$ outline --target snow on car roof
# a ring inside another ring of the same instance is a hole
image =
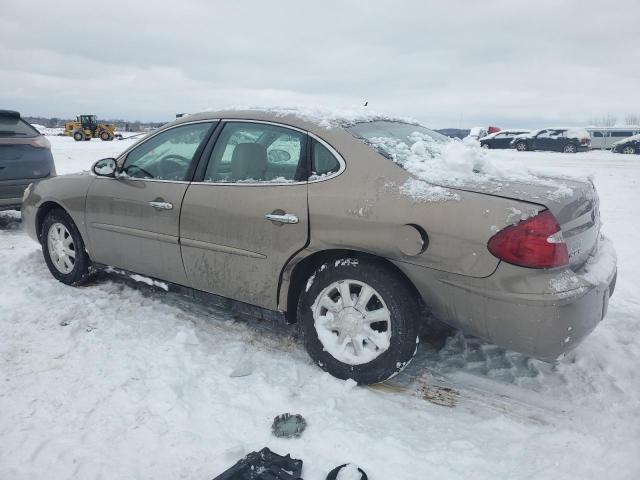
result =
[[[418,124],[417,120],[411,118],[395,116],[361,107],[329,109],[328,108],[310,107],[264,106],[232,106],[217,110],[208,110],[197,114],[181,117],[178,121],[190,121],[207,118],[240,118],[246,116],[276,119],[286,117],[289,121],[297,119],[304,123],[316,125],[323,128],[334,128],[361,122],[366,122],[378,120],[396,121],[405,123]],[[305,127],[302,124],[298,126]]]
[[[530,133],[530,130],[526,129],[502,129],[502,130],[488,134],[480,139],[489,139],[493,138],[497,135],[499,134],[510,133],[516,133],[523,134]]]

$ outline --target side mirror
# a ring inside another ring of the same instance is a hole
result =
[[[117,161],[113,158],[106,158],[96,161],[92,167],[92,171],[95,175],[99,176],[108,177],[115,177],[117,170]]]

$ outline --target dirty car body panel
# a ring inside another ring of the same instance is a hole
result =
[[[562,179],[566,191],[551,198],[545,187],[524,183],[471,185],[452,189],[456,200],[432,202],[418,200],[402,193],[401,186],[414,177],[341,126],[322,124],[300,115],[257,110],[209,112],[184,117],[164,127],[161,132],[180,126],[219,121],[200,140],[182,179],[154,181],[118,177],[107,179],[87,175],[38,183],[28,197],[23,208],[27,230],[37,239],[38,210],[48,201],[57,201],[77,221],[92,260],[134,270],[195,289],[283,312],[292,307],[302,287],[296,272],[319,255],[365,255],[391,264],[405,277],[425,305],[440,320],[485,339],[544,360],[553,360],[579,343],[603,318],[615,280],[615,261],[597,279],[587,273],[588,265],[602,244],[597,193],[590,182]],[[569,253],[569,264],[555,268],[528,268],[508,263],[490,253],[486,245],[498,231],[549,210],[560,224]],[[336,168],[327,174],[316,175],[312,159],[317,144],[335,158]],[[146,203],[160,200],[172,203],[172,210],[148,210]],[[150,240],[170,245],[158,254],[158,247],[131,243]],[[147,138],[116,159],[123,169],[129,153],[145,143]],[[236,125],[243,122],[253,124],[247,131]],[[233,177],[244,173],[245,184]],[[234,127],[237,133],[225,136]],[[261,165],[256,169],[251,158]]]

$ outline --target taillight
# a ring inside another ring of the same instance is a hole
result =
[[[505,228],[489,239],[487,247],[490,252],[499,259],[512,264],[530,268],[550,268],[568,265],[569,261],[568,249],[563,239],[561,229],[554,216],[548,209],[537,215],[514,225]]]
[[[588,138],[582,138],[580,142],[583,145],[588,145],[590,143],[590,139]]]

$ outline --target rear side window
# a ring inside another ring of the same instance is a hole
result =
[[[599,137],[597,138],[603,137],[603,136],[602,132],[597,131],[593,131],[595,132],[592,132],[593,137]]]
[[[309,180],[318,180],[337,172],[340,170],[340,163],[330,150],[316,140],[313,140],[312,147],[312,171]]]
[[[28,137],[35,137],[41,134],[33,127],[22,119],[18,118],[6,117],[0,116],[0,137],[19,137],[23,138]]]

